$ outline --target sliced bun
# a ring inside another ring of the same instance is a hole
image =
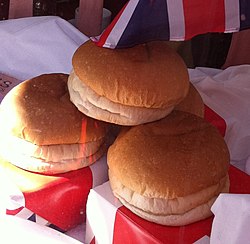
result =
[[[14,136],[5,136],[4,140],[0,140],[0,153],[1,157],[15,165],[21,168],[29,171],[41,173],[46,174],[57,174],[79,169],[90,165],[99,159],[107,150],[108,145],[106,140],[102,139],[98,141],[89,142],[85,143],[71,144],[66,144],[44,145],[41,146],[33,144],[23,139],[18,138]]]
[[[141,217],[157,223],[171,225],[184,225],[204,218],[211,215],[210,206],[221,192],[229,192],[228,171],[230,158],[228,149],[223,138],[219,133],[216,128],[198,116],[188,113],[180,111],[174,111],[164,119],[158,121],[125,129],[119,135],[115,141],[108,150],[108,159],[110,182],[114,195],[118,197],[124,205]]]
[[[4,97],[0,107],[0,133],[1,137],[0,144],[0,154],[3,159],[26,170],[47,174],[56,174],[78,169],[89,165],[93,163],[103,155],[107,149],[107,142],[106,140],[109,126],[107,123],[93,119],[80,112],[70,101],[67,87],[68,75],[64,74],[44,74],[25,81],[14,88]]]
[[[141,107],[137,107],[122,105],[111,101],[104,97],[101,97],[88,87],[75,75],[74,71],[72,71],[68,81],[69,91],[71,95],[71,99],[80,111],[88,116],[115,124],[122,125],[136,125],[159,119],[169,114],[173,109],[172,107],[165,109],[147,108]]]
[[[107,145],[104,143],[93,152],[89,155],[83,156],[82,157],[78,156],[70,158],[67,155],[67,159],[55,160],[51,161],[47,160],[37,157],[33,157],[19,151],[16,152],[4,151],[3,152],[1,148],[1,157],[5,160],[23,169],[33,172],[50,175],[58,174],[80,169],[84,167],[88,166],[92,164],[102,157],[107,150]],[[54,149],[56,151],[62,151],[64,145],[56,145]],[[68,152],[71,156],[71,152],[65,150],[64,153]]]
[[[81,111],[91,117],[110,122],[125,125],[135,125],[160,119],[164,117],[172,111],[175,105],[179,103],[184,99],[188,92],[189,86],[189,78],[187,69],[184,62],[178,54],[163,41],[153,42],[135,46],[131,48],[114,50],[97,47],[93,42],[89,41],[80,46],[74,55],[72,60],[73,68],[68,83],[71,100],[78,108]]]
[[[223,193],[228,193],[229,189],[229,178],[227,174],[218,184],[212,186],[193,194],[187,196],[174,198],[175,199],[155,198],[145,197],[135,192],[123,185],[121,183],[118,179],[109,172],[109,177],[110,181],[114,194],[121,202],[125,206],[133,212],[139,216],[149,221],[164,225],[173,226],[181,226],[189,224],[206,218],[212,215],[211,207],[219,194],[225,192]]]

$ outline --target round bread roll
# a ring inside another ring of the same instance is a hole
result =
[[[189,78],[187,68],[181,57],[163,41],[151,42],[124,49],[109,49],[97,47],[93,42],[89,41],[79,47],[74,54],[72,61],[73,69],[70,75],[68,84],[71,101],[75,104],[80,111],[91,117],[112,123],[122,125],[136,125],[157,120],[166,116],[174,109],[175,105],[180,103],[187,95],[189,87]]]
[[[229,184],[228,171],[230,158],[228,149],[223,138],[219,133],[217,129],[198,116],[188,113],[180,111],[173,111],[170,115],[159,121],[124,129],[119,135],[113,144],[109,147],[107,157],[109,169],[109,176],[110,184],[114,194],[126,207],[139,216],[147,220],[160,224],[172,226],[180,226],[192,223],[212,215],[210,208],[216,198],[220,193],[229,191]]]
[[[21,83],[12,89],[4,98],[0,107],[0,133],[1,137],[0,144],[0,155],[6,160],[20,167],[31,171],[49,174],[55,174],[75,170],[90,165],[102,156],[107,149],[106,136],[108,132],[108,124],[104,122],[88,117],[79,111],[70,101],[67,87],[68,75],[64,74],[43,74]]]
[[[175,108],[175,110],[178,110],[191,113],[200,117],[204,118],[205,108],[203,100],[199,92],[198,91],[190,81],[190,84],[189,91],[187,95]]]

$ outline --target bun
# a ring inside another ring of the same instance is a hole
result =
[[[99,96],[92,90],[85,86],[79,78],[72,71],[69,78],[68,83],[71,99],[80,111],[88,116],[111,123],[121,125],[135,125],[145,123],[159,119],[166,116],[172,111],[173,107],[166,109],[159,109],[138,107],[126,106],[116,103],[112,102],[104,97]]]
[[[70,101],[67,86],[68,75],[64,74],[43,74],[43,75],[24,81],[10,91],[4,98],[1,104],[1,111],[0,115],[2,119],[0,121],[2,130],[15,136],[26,140],[38,145],[64,144],[81,143],[98,140],[106,136],[107,129],[107,125],[103,122],[95,120],[86,116],[77,110],[77,109]]]
[[[168,46],[167,42],[162,41],[149,43],[135,46],[131,48],[114,50],[97,47],[93,42],[89,41],[80,46],[75,53],[72,60],[73,69],[70,75],[68,84],[71,100],[78,108],[81,111],[91,117],[110,122],[125,125],[135,125],[156,120],[164,117],[172,111],[175,105],[179,103],[184,99],[188,92],[189,86],[189,81],[188,72],[184,62],[178,54]]]
[[[125,206],[137,215],[149,221],[164,225],[173,226],[181,226],[189,224],[206,218],[212,215],[211,207],[219,194],[225,192],[226,194],[229,190],[229,178],[227,174],[219,183],[208,188],[193,194],[187,196],[181,197],[177,197],[172,199],[158,198],[154,198],[146,197],[135,192],[125,186],[109,171],[109,176],[111,187],[113,190],[114,194],[121,202]]]
[[[117,138],[108,150],[108,162],[110,179],[110,183],[115,195],[123,202],[127,203],[127,207],[131,209],[139,209],[136,213],[142,217],[146,217],[139,211],[144,211],[153,215],[182,215],[197,207],[210,202],[217,197],[219,193],[228,191],[228,170],[230,158],[228,149],[223,139],[215,127],[214,127],[201,118],[192,114],[180,111],[174,111],[163,119],[158,121],[125,129]],[[199,220],[211,214],[208,208],[201,207],[203,212],[199,216]],[[195,219],[189,218],[189,223],[197,220],[197,216]],[[171,206],[169,212],[163,205]],[[167,221],[159,220],[162,223],[172,224]],[[157,212],[160,208],[164,209],[160,212]],[[144,209],[147,203],[149,207]],[[138,200],[130,200],[133,198]],[[179,219],[177,223],[181,223]],[[184,220],[183,224],[187,224]]]
[[[3,140],[0,141],[0,153],[2,158],[21,168],[29,171],[41,173],[46,174],[57,174],[79,169],[90,165],[96,161],[103,156],[106,151],[108,146],[106,141],[104,140],[97,141],[78,144],[67,144],[47,145],[39,146],[18,138],[5,136]]]
[[[67,87],[68,75],[64,74],[44,74],[22,82],[12,89],[4,98],[0,107],[0,124],[1,131],[0,152],[2,157],[6,160],[22,168],[37,172],[55,174],[77,169],[87,166],[94,162],[103,155],[107,147],[105,142],[109,127],[107,123],[90,118],[79,111],[70,101]]]
[[[204,118],[205,108],[204,103],[200,94],[197,89],[196,89],[192,83],[190,83],[189,91],[187,95],[175,108],[175,110],[178,110],[191,113],[200,117]]]

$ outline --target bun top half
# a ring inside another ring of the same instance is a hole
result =
[[[80,112],[70,101],[67,86],[68,74],[44,74],[25,81],[13,88],[4,98],[0,106],[0,112],[1,136],[5,133],[21,138],[38,145],[64,144],[81,143],[98,140],[104,137],[107,131],[108,125],[104,122],[98,121],[88,117]]]
[[[80,78],[82,82],[96,92],[100,96],[106,97],[113,102],[124,105],[151,108],[165,108],[173,106],[178,103],[187,95],[189,87],[189,78],[187,68],[183,60],[173,49],[168,46],[167,42],[161,41],[156,41],[147,43],[124,49],[113,49],[101,48],[97,46],[92,42],[88,41],[79,47],[73,55],[72,63],[75,74]]]
[[[180,111],[174,111],[164,119],[154,122],[123,129],[123,130],[109,149],[107,157],[109,169],[123,185],[135,192],[151,198],[162,198],[173,199],[179,197],[184,197],[207,188],[207,187],[218,184],[220,180],[228,174],[229,160],[230,162],[229,152],[224,140],[216,128],[201,118],[192,114]]]

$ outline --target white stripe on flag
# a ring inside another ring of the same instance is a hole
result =
[[[130,0],[127,5],[120,17],[119,19],[110,33],[104,45],[104,47],[111,48],[115,48],[123,33],[134,11],[139,1],[140,0]]]
[[[45,219],[41,217],[38,215],[36,215],[36,223],[41,224],[39,225],[49,226],[50,224],[50,222],[49,222]]]
[[[112,243],[114,230],[114,226],[116,215],[117,209],[122,206],[122,205],[118,199],[114,197],[113,193],[110,186],[109,182],[104,183],[104,184],[97,187],[91,190],[89,194],[87,203],[86,230],[85,242],[90,243],[94,236],[95,238],[95,243],[99,244],[100,243]]]
[[[17,216],[24,219],[29,219],[34,213],[28,209],[26,208],[24,208],[14,216]]]
[[[239,30],[240,28],[240,18],[239,1],[237,0],[226,0],[224,1],[225,5],[225,32],[235,32]]]
[[[185,22],[184,18],[183,1],[181,0],[174,0],[176,1],[170,0],[166,0],[167,4],[168,11],[169,25],[169,31],[170,37],[169,39],[173,41],[180,41],[185,39]]]

